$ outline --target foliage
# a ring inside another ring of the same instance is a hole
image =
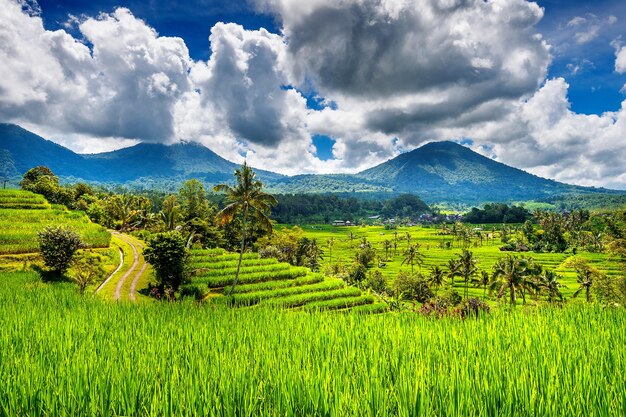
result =
[[[411,274],[401,271],[398,275],[394,283],[394,290],[398,298],[415,301],[422,303],[433,297],[433,294],[429,287],[427,282],[421,274]]]
[[[78,285],[80,294],[84,294],[85,290],[87,286],[101,280],[105,274],[101,256],[88,252],[83,252],[79,256],[75,257],[72,263],[70,278]]]
[[[230,291],[230,294],[234,290],[238,280],[243,255],[246,243],[247,222],[256,223],[271,234],[272,230],[272,224],[269,218],[272,206],[276,205],[276,199],[272,196],[264,192],[264,186],[262,182],[256,178],[255,172],[244,162],[243,166],[235,171],[236,186],[232,187],[226,184],[220,184],[214,187],[214,191],[219,192],[224,192],[227,196],[228,204],[216,215],[222,225],[227,225],[232,223],[236,216],[240,216],[242,223],[241,243],[239,252],[240,254],[238,266]]]
[[[84,245],[80,237],[74,230],[60,226],[49,226],[40,231],[38,235],[39,248],[46,266],[59,275],[64,274],[68,269],[77,250]]]
[[[513,223],[523,223],[532,217],[531,213],[523,207],[514,205],[510,206],[502,203],[494,203],[490,204],[485,204],[484,208],[480,209],[475,207],[463,215],[463,221],[474,224]]]
[[[166,232],[153,235],[149,240],[143,254],[146,261],[153,266],[160,290],[171,289],[176,292],[183,282],[185,277],[185,260],[187,253],[184,238],[177,232]]]
[[[454,309],[453,314],[458,316],[464,319],[472,317],[476,318],[483,314],[490,313],[490,306],[480,299],[471,297],[465,299]]]
[[[382,273],[376,270],[377,271],[370,271],[367,279],[365,283],[366,287],[379,294],[385,294],[389,292],[389,288],[388,287],[385,279]]]

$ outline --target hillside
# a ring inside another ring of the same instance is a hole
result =
[[[273,193],[341,193],[382,194],[414,193],[428,203],[441,202],[475,204],[492,201],[521,201],[553,199],[561,195],[610,194],[626,194],[626,192],[569,185],[542,178],[484,157],[468,148],[453,142],[433,142],[354,175],[298,175],[290,177],[267,171],[257,170],[259,176]],[[35,165],[47,165],[64,180],[72,182],[81,180],[111,185],[124,185],[136,188],[177,189],[183,181],[192,177],[201,180],[210,186],[219,182],[231,181],[236,164],[223,158],[204,146],[193,142],[183,142],[169,146],[144,143],[111,152],[82,156],[15,125],[0,124],[0,177],[18,177]]]
[[[152,144],[143,143],[130,147],[106,153],[81,155],[32,133],[18,126],[10,124],[0,124],[0,163],[5,160],[9,172],[17,172],[19,176],[34,166],[45,165],[51,168],[54,173],[64,179],[114,184],[122,184],[144,180],[148,182],[168,181],[181,182],[189,178],[197,178],[209,183],[215,183],[232,179],[232,174],[238,165],[226,160],[204,146],[199,144],[186,142],[172,145]],[[281,179],[282,175],[266,171],[257,170],[260,177],[266,181]]]

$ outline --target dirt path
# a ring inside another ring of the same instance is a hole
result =
[[[129,297],[131,301],[135,301],[136,300],[135,295],[137,285],[139,280],[147,268],[148,264],[143,260],[143,255],[141,261],[142,264],[141,269],[136,274],[131,284],[130,290]],[[143,249],[144,247],[139,242],[137,245],[142,251],[143,253]]]
[[[140,262],[139,252],[137,248],[140,244],[136,244],[127,236],[117,232],[113,232],[115,235],[126,243],[131,247],[133,254],[133,263],[131,266],[121,278],[118,282],[115,291],[114,300],[120,300],[122,288],[125,282],[130,276],[134,277],[133,283],[131,285],[131,290],[129,295],[131,300],[135,300],[133,284],[136,286],[136,282],[141,275],[144,270],[145,272],[146,264],[141,260]]]

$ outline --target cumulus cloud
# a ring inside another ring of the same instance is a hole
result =
[[[80,31],[91,48],[62,30],[47,31],[39,17],[24,13],[19,3],[1,0],[0,57],[3,63],[0,69],[0,117],[24,123],[37,123],[68,132],[76,132],[97,137],[115,137],[137,139],[148,141],[172,141],[174,132],[172,111],[175,103],[189,87],[187,72],[191,63],[183,39],[161,37],[143,22],[133,16],[129,10],[120,8],[113,13],[87,19],[79,24]]]
[[[305,173],[357,172],[428,141],[471,138],[475,149],[499,160],[556,179],[584,184],[626,187],[620,138],[625,136],[626,104],[619,111],[595,116],[572,113],[567,96],[568,85],[563,79],[546,80],[551,49],[534,27],[544,13],[535,3],[522,0],[309,0],[255,0],[257,9],[274,15],[282,29],[278,35],[261,29],[248,31],[238,24],[218,23],[211,29],[209,61],[192,61],[183,39],[162,36],[124,7],[95,17],[68,17],[67,28],[76,28],[80,39],[63,30],[52,31],[45,29],[35,2],[0,0],[0,120],[17,122],[78,151],[95,152],[144,141],[168,143],[195,139],[228,159],[287,174]],[[581,44],[594,37],[594,26],[614,24],[618,19],[589,16],[573,18],[566,27]],[[333,137],[333,160],[319,161],[311,137],[317,134]],[[626,72],[626,49],[616,45],[615,71]],[[323,109],[309,109],[301,91],[318,93]],[[589,61],[572,62],[571,73],[579,73],[593,64]]]

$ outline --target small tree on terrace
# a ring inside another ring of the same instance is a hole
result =
[[[71,229],[59,226],[51,226],[44,229],[38,233],[39,246],[45,265],[51,269],[56,274],[60,276],[66,272],[70,265],[76,252],[83,244],[79,235]]]
[[[74,260],[70,271],[72,280],[78,285],[80,294],[83,295],[88,285],[89,285],[103,278],[105,274],[105,271],[103,267],[101,258],[97,255],[88,252],[84,252]]]
[[[271,212],[271,207],[277,204],[277,200],[273,196],[268,194],[263,191],[264,186],[262,182],[256,178],[254,171],[245,163],[238,169],[234,173],[237,183],[234,188],[226,184],[220,184],[214,187],[214,191],[226,193],[229,204],[225,207],[217,214],[217,218],[223,226],[233,221],[236,216],[241,216],[242,224],[242,230],[240,252],[237,269],[233,283],[228,295],[233,292],[238,281],[242,260],[246,242],[246,230],[248,222],[256,222],[269,232],[272,233],[272,226],[269,216]]]
[[[185,259],[187,254],[186,243],[182,235],[178,232],[169,232],[156,234],[149,239],[148,244],[143,254],[146,261],[153,266],[158,283],[161,291],[168,289],[176,291],[183,282],[184,278],[185,264]]]

